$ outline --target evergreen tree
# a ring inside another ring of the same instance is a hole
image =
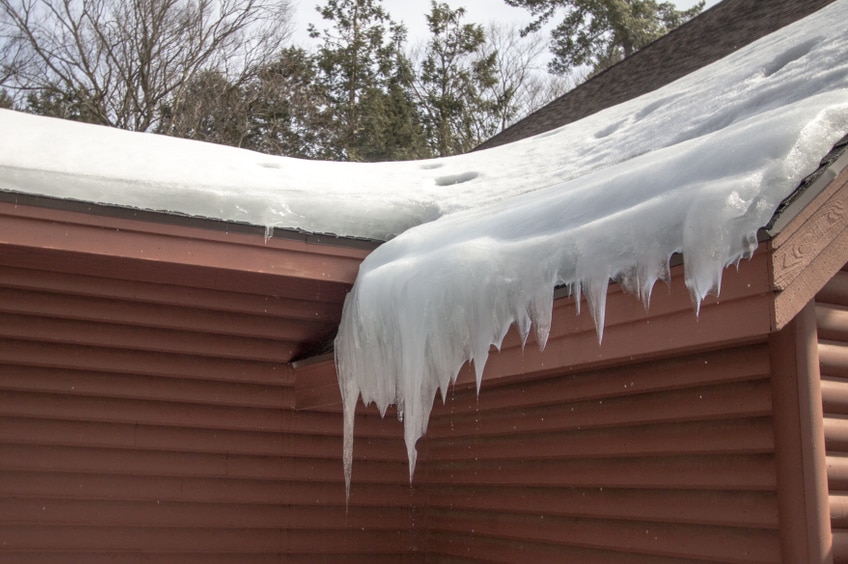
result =
[[[703,0],[689,10],[678,11],[672,2],[651,0],[505,0],[508,5],[527,8],[535,19],[525,28],[524,32],[537,31],[561,9],[564,13],[564,19],[551,31],[551,48],[554,58],[549,64],[549,71],[558,74],[567,73],[576,67],[589,65],[593,72],[598,72],[614,64],[700,13],[704,5]]]
[[[181,137],[236,146],[271,154],[307,158],[322,158],[332,153],[328,139],[328,125],[321,109],[327,106],[326,96],[315,80],[316,70],[314,58],[301,48],[290,47],[282,50],[277,59],[257,69],[252,79],[244,84],[230,83],[222,73],[211,71],[202,73],[189,83],[179,112],[173,113],[168,105],[162,110],[163,122],[158,132]]]
[[[7,93],[5,89],[0,88],[0,108],[5,109],[14,109],[14,101],[11,96]]]
[[[430,158],[432,154],[426,140],[419,110],[411,94],[411,85],[414,79],[414,74],[410,61],[398,48],[392,72],[385,92],[375,88],[368,89],[362,103],[363,113],[366,117],[360,144],[359,155],[362,160],[372,162]]]
[[[322,159],[331,157],[335,152],[331,146],[333,125],[324,109],[328,107],[329,101],[326,91],[316,79],[318,71],[315,57],[300,48],[290,47],[282,51],[276,61],[262,68],[257,74],[257,78],[246,87],[244,95],[248,102],[249,117],[252,128],[246,147],[266,153],[304,158]]]
[[[500,106],[509,102],[511,95],[502,97],[487,95],[496,82],[497,51],[484,49],[486,38],[482,25],[462,23],[465,12],[463,8],[451,9],[449,5],[432,1],[427,20],[431,35],[425,52],[415,89],[424,115],[424,123],[430,145],[435,155],[444,156],[467,152],[500,129]]]
[[[70,90],[64,89],[59,85],[54,83],[45,86],[27,95],[23,107],[25,111],[38,115],[91,123],[100,123],[99,114],[94,108],[98,105],[97,98],[84,90]]]
[[[317,8],[323,19],[333,23],[331,27],[320,32],[310,24],[310,35],[323,41],[317,52],[318,81],[325,89],[328,101],[325,111],[335,128],[333,144],[336,153],[327,156],[341,160],[366,160],[399,158],[415,148],[398,146],[399,139],[391,142],[391,137],[399,135],[414,143],[417,119],[407,91],[410,79],[402,49],[405,38],[405,28],[393,22],[378,0],[329,0],[325,6]]]
[[[242,147],[249,134],[250,127],[247,106],[242,92],[239,86],[230,82],[223,73],[213,70],[207,70],[199,73],[187,82],[181,94],[181,102],[172,98],[159,109],[161,117],[155,132],[173,136],[233,146]]]

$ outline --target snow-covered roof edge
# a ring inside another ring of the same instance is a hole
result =
[[[263,226],[241,221],[205,217],[168,210],[142,209],[128,205],[95,203],[77,199],[38,195],[15,191],[0,189],[0,201],[14,204],[110,218],[126,219],[154,224],[174,225],[227,233],[234,233],[261,236],[267,240],[273,238],[304,242],[313,245],[353,248],[371,250],[380,245],[383,241],[361,237],[339,236],[332,233],[318,233],[297,229],[276,228],[269,226]]]
[[[827,155],[821,160],[819,168],[804,179],[793,192],[782,201],[774,213],[769,223],[760,230],[762,240],[775,237],[817,196],[828,187],[839,174],[848,167],[848,134],[838,141]]]
[[[724,57],[744,46],[827,5],[833,0],[773,0],[765,3],[760,0],[723,0],[626,58],[596,75],[482,143],[476,150],[489,148],[548,131],[661,87],[704,66]]]
[[[659,110],[687,99],[694,101],[687,112],[675,112],[676,121],[656,121],[647,132],[667,140],[653,145],[646,135],[642,152],[622,150],[618,162],[613,158],[553,186],[476,209],[455,213],[409,230],[372,253],[362,265],[357,283],[348,297],[336,346],[337,365],[345,412],[345,473],[349,484],[354,414],[357,399],[376,404],[382,413],[393,403],[403,419],[411,476],[416,460],[415,441],[426,432],[430,409],[438,391],[443,397],[464,363],[473,362],[479,385],[491,345],[497,347],[513,324],[525,341],[533,325],[539,345],[544,346],[550,326],[553,288],[564,283],[580,298],[583,293],[602,338],[608,282],[613,278],[647,303],[655,281],[667,278],[671,255],[683,253],[686,283],[697,305],[708,293],[719,293],[723,268],[749,256],[757,246],[757,230],[767,225],[781,201],[790,195],[848,129],[848,32],[835,22],[844,20],[848,2],[842,0],[662,89],[539,137],[593,132],[597,150],[603,154],[605,140]],[[566,159],[570,147],[561,145]]]

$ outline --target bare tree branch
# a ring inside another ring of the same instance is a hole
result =
[[[185,101],[186,85],[203,71],[219,72],[234,84],[242,83],[275,57],[290,34],[291,2],[285,0],[0,0],[0,84],[14,92],[20,101],[25,96],[46,96],[61,92],[76,104],[82,119],[131,130],[148,131],[159,125],[163,105],[169,104],[169,116],[179,112]]]

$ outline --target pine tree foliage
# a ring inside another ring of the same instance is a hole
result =
[[[14,106],[14,101],[12,97],[7,93],[5,89],[0,88],[0,109],[12,109]]]
[[[448,4],[432,1],[427,20],[431,38],[427,45],[416,86],[416,93],[421,107],[428,140],[434,153],[440,157],[467,152],[499,130],[499,111],[510,102],[513,92],[506,92],[500,97],[493,95],[492,89],[497,81],[496,72],[497,52],[484,50],[486,39],[483,27],[477,24],[462,23],[466,11],[462,8],[452,9]]]
[[[323,19],[332,25],[319,32],[315,25],[310,25],[310,36],[323,41],[316,54],[319,81],[325,89],[329,102],[325,110],[335,127],[333,146],[337,154],[329,156],[342,160],[372,160],[376,158],[398,158],[390,142],[392,136],[400,135],[410,141],[416,140],[414,132],[396,131],[388,116],[394,115],[400,119],[398,126],[415,127],[415,109],[406,93],[409,79],[408,62],[402,50],[406,37],[406,29],[401,25],[393,22],[378,0],[329,0],[325,6],[317,8]],[[395,147],[402,153],[416,152],[414,147]]]
[[[326,117],[320,110],[328,104],[325,93],[315,81],[316,69],[314,57],[301,48],[290,47],[281,51],[277,59],[258,69],[250,81],[240,84],[230,83],[222,73],[209,71],[198,76],[186,87],[187,95],[180,112],[172,113],[169,107],[163,109],[163,121],[159,132],[181,137],[236,146],[271,154],[279,154],[304,158],[323,158],[330,153]]]
[[[563,19],[551,30],[551,50],[554,56],[548,67],[551,72],[561,74],[581,66],[590,66],[593,72],[598,72],[614,64],[700,13],[704,5],[703,0],[688,10],[679,11],[672,2],[651,0],[505,0],[508,5],[527,8],[535,19],[525,28],[524,33],[537,31],[558,13],[563,13]]]

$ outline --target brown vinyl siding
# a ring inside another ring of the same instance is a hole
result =
[[[657,286],[648,313],[636,299],[613,286],[608,293],[607,328],[600,347],[589,313],[576,314],[573,298],[556,300],[551,338],[541,353],[531,339],[524,350],[514,332],[507,336],[502,352],[492,352],[478,398],[470,370],[463,370],[444,404],[437,398],[427,435],[418,442],[416,527],[426,531],[425,552],[429,561],[563,562],[779,562],[782,555],[775,447],[771,351],[767,339],[771,317],[767,255],[761,253],[725,273],[721,300],[707,299],[696,317],[683,282],[682,267],[674,268],[670,287]],[[330,361],[320,366],[297,368],[298,404],[330,412],[338,410],[338,390]],[[355,496],[361,480],[354,465],[352,491]],[[310,387],[299,382],[308,375]]]
[[[683,266],[674,267],[669,287],[656,287],[649,311],[615,285],[609,289],[604,342],[599,346],[591,316],[568,297],[555,301],[551,336],[544,351],[510,333],[501,352],[492,352],[479,399],[469,369],[463,369],[444,406],[438,399],[427,434],[419,443],[419,465],[411,488],[401,430],[392,411],[383,421],[372,406],[358,412],[351,497],[346,507],[341,457],[340,397],[331,358],[294,361],[300,354],[326,343],[338,321],[342,301],[364,252],[238,235],[208,233],[215,245],[192,244],[204,231],[146,224],[142,230],[98,227],[89,218],[23,210],[42,232],[40,246],[26,248],[26,234],[0,229],[0,385],[0,544],[3,558],[18,562],[273,562],[394,561],[757,562],[800,561],[830,539],[816,534],[814,496],[807,496],[805,440],[812,437],[795,380],[811,372],[800,365],[819,355],[810,323],[791,322],[775,334],[774,250],[765,245],[748,261],[724,272],[721,299],[707,298],[696,316],[683,281]],[[820,325],[826,412],[846,391],[833,393],[829,381],[840,375],[840,327]],[[832,488],[848,491],[848,472],[836,453],[842,443],[840,416],[826,419]],[[823,298],[831,288],[848,288],[843,271],[820,295],[821,301],[848,310],[848,304]],[[835,529],[842,522],[843,494],[830,497]],[[846,537],[839,529],[833,537],[837,555]],[[64,233],[80,235],[95,253]],[[167,249],[147,245],[165,236]],[[191,266],[178,258],[192,252]]]
[[[834,562],[848,562],[848,270],[843,269],[816,295],[816,308],[818,328],[821,380],[827,459],[827,467]]]
[[[305,348],[321,342],[339,321],[341,301],[364,252],[315,248],[312,267],[296,263],[301,243],[211,233],[223,252],[240,251],[238,259],[253,266],[241,274],[212,269],[217,255],[203,232],[164,226],[142,226],[160,233],[133,232],[134,223],[116,220],[121,230],[89,228],[86,216],[70,222],[52,220],[50,210],[18,211],[14,222],[0,211],[0,232],[6,242],[0,254],[0,560],[19,563],[66,562],[334,562],[343,556],[346,561],[378,562],[415,561],[416,534],[401,432],[395,423],[368,414],[360,417],[356,472],[362,481],[346,511],[341,456],[341,419],[334,414],[296,411],[294,373],[288,361]],[[8,240],[26,238],[9,225],[28,228],[22,217],[35,221],[42,239],[54,241],[46,249],[9,245]],[[85,237],[94,244],[100,232],[102,253],[61,253],[55,247],[77,247]],[[192,268],[169,260],[180,248],[198,258]],[[327,273],[328,282],[308,280],[309,272]],[[130,258],[144,243],[149,259]],[[146,245],[162,237],[169,239],[167,248]]]
[[[418,477],[426,484],[428,555],[435,561],[466,556],[512,562],[525,560],[560,562],[565,555],[582,562],[671,562],[688,557],[706,561],[777,562],[780,558],[768,348],[762,344],[698,353],[681,358],[637,363],[624,367],[551,376],[531,382],[486,386],[478,399],[472,386],[451,393],[447,405],[437,407],[426,437],[419,444],[423,452]]]
[[[371,417],[357,425],[369,439],[360,442],[356,472],[369,484],[358,491],[347,517],[340,460],[341,430],[338,417],[317,413],[298,413],[293,410],[293,381],[286,366],[269,359],[233,359],[229,349],[242,350],[241,337],[228,337],[214,343],[208,354],[184,350],[152,353],[115,340],[104,325],[97,331],[86,325],[35,343],[26,331],[17,339],[3,338],[0,369],[0,531],[5,556],[17,562],[55,561],[62,557],[85,560],[108,551],[128,561],[133,554],[143,554],[146,561],[182,561],[215,557],[244,562],[308,555],[310,559],[335,554],[350,556],[407,555],[414,545],[407,474],[397,427]],[[149,338],[182,348],[181,338],[167,330],[155,329]],[[7,328],[20,319],[3,314],[0,321]],[[158,362],[147,364],[148,356],[157,356]]]

